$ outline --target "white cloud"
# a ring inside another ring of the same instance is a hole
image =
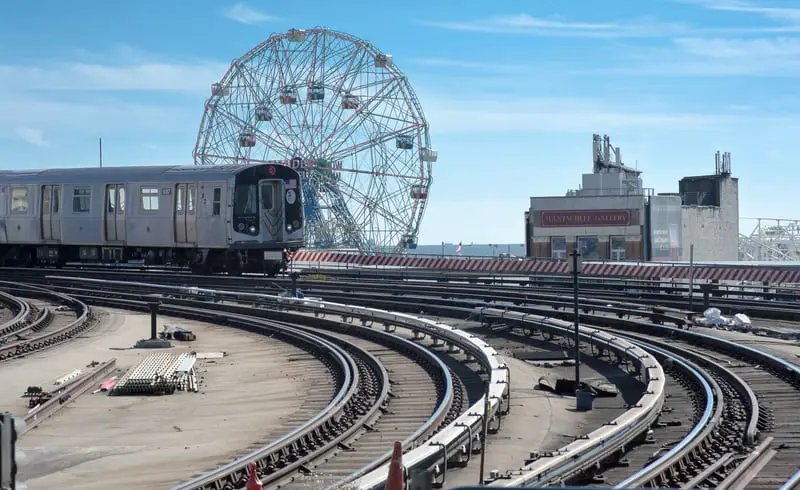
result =
[[[735,0],[682,0],[683,2],[698,5],[711,10],[743,13],[760,15],[772,20],[785,22],[800,23],[800,8],[766,6],[762,3],[758,5],[749,1]]]
[[[0,89],[25,91],[36,90],[82,90],[93,91],[97,90],[118,91],[155,91],[197,93],[209,93],[211,84],[222,77],[228,67],[222,63],[206,61],[194,64],[142,63],[129,65],[70,63],[45,63],[38,66],[24,65],[0,65]]]
[[[40,147],[48,146],[48,142],[44,139],[44,132],[40,129],[28,127],[20,127],[15,132],[16,136],[21,140],[32,145]]]
[[[662,128],[688,130],[692,129],[699,130],[715,127],[723,121],[722,116],[692,112],[666,111],[655,108],[640,108],[636,102],[631,102],[627,108],[624,104],[616,105],[594,99],[564,98],[511,98],[488,100],[484,97],[453,99],[445,97],[424,96],[426,116],[435,133],[515,133],[535,131],[580,132],[589,132],[601,127],[609,131],[636,128]]]
[[[210,93],[210,84],[220,79],[228,68],[228,64],[206,60],[191,60],[172,63],[158,55],[153,55],[128,46],[117,46],[102,54],[73,50],[65,60],[43,60],[36,64],[0,65],[0,138],[25,142],[38,146],[49,146],[55,155],[55,149],[79,140],[100,135],[128,140],[139,138],[157,142],[179,137],[186,146],[186,153],[190,154],[193,141],[191,134],[196,132],[203,110],[203,102]],[[135,98],[130,97],[130,92],[136,92]]]
[[[411,58],[410,62],[418,65],[430,67],[474,70],[497,71],[505,72],[520,71],[524,69],[521,65],[515,65],[481,61],[441,58]]]
[[[784,37],[750,38],[723,38],[681,37],[673,40],[670,47],[647,48],[640,52],[637,60],[628,66],[596,70],[587,70],[583,73],[598,73],[608,75],[690,77],[749,76],[800,77],[800,39]]]
[[[250,7],[244,3],[238,2],[225,11],[224,16],[237,22],[249,25],[254,25],[269,22],[279,21],[283,20],[282,18],[266,14]]]
[[[686,26],[680,24],[659,22],[648,19],[636,19],[614,22],[587,22],[539,18],[524,13],[515,15],[494,16],[481,19],[465,21],[422,21],[423,25],[450,30],[490,33],[549,36],[564,36],[605,38],[628,37],[650,37],[672,35],[688,32]]]
[[[676,46],[688,54],[708,58],[735,60],[745,60],[749,62],[754,62],[765,59],[780,59],[787,62],[796,61],[800,53],[800,38],[772,38],[750,39],[704,38],[679,38],[675,40]]]

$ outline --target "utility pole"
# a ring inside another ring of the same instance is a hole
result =
[[[489,399],[489,381],[484,381],[484,409],[482,418],[481,437],[481,452],[480,456],[479,479],[478,486],[484,486],[485,456],[487,441],[488,419],[490,406]]]
[[[693,312],[693,298],[694,276],[694,264],[693,260],[694,252],[694,245],[690,243],[690,274],[689,297],[689,308],[690,312]]]
[[[581,271],[581,263],[579,260],[580,254],[577,249],[573,249],[573,251],[570,255],[572,259],[573,289],[574,295],[574,342],[575,382],[575,390],[576,410],[581,411],[592,410],[593,396],[590,391],[581,389],[580,378],[580,364],[581,360],[580,351],[580,335],[579,312],[579,286],[578,277]]]
[[[579,341],[580,337],[579,322],[579,291],[578,284],[579,264],[578,260],[580,255],[577,249],[574,249],[570,255],[572,258],[573,290],[574,296],[574,331],[575,383],[576,397],[579,390],[580,382],[580,358]]]
[[[100,137],[99,140],[99,158],[100,168],[102,168],[103,164],[102,142],[102,137]]]

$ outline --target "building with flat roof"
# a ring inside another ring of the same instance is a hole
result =
[[[583,174],[580,189],[568,191],[565,196],[531,197],[530,209],[525,213],[526,252],[529,257],[565,259],[570,251],[577,247],[584,260],[626,260],[671,261],[688,260],[690,245],[694,243],[694,259],[699,260],[738,260],[738,181],[730,176],[730,154],[716,155],[716,171],[714,175],[683,178],[679,183],[679,193],[656,194],[653,189],[644,187],[640,170],[623,165],[620,148],[611,145],[609,137],[595,134],[593,138],[592,155],[593,166],[592,173]]]

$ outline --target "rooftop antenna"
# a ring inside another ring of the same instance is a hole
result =
[[[102,168],[103,164],[102,144],[102,137],[100,137],[99,140],[99,158],[100,168]]]

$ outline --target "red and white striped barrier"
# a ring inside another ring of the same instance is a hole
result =
[[[301,250],[296,253],[292,260],[300,262],[335,263],[347,263],[360,266],[397,267],[470,272],[494,272],[532,274],[564,274],[569,272],[569,264],[563,261],[549,260],[526,260],[483,258],[446,258],[391,255],[363,255],[347,253]],[[733,267],[725,266],[694,266],[694,277],[698,280],[744,281],[778,283],[800,283],[800,270],[780,267],[748,266]],[[690,279],[690,267],[681,265],[671,266],[598,263],[585,263],[583,267],[583,275],[609,277],[620,277],[642,279]]]

